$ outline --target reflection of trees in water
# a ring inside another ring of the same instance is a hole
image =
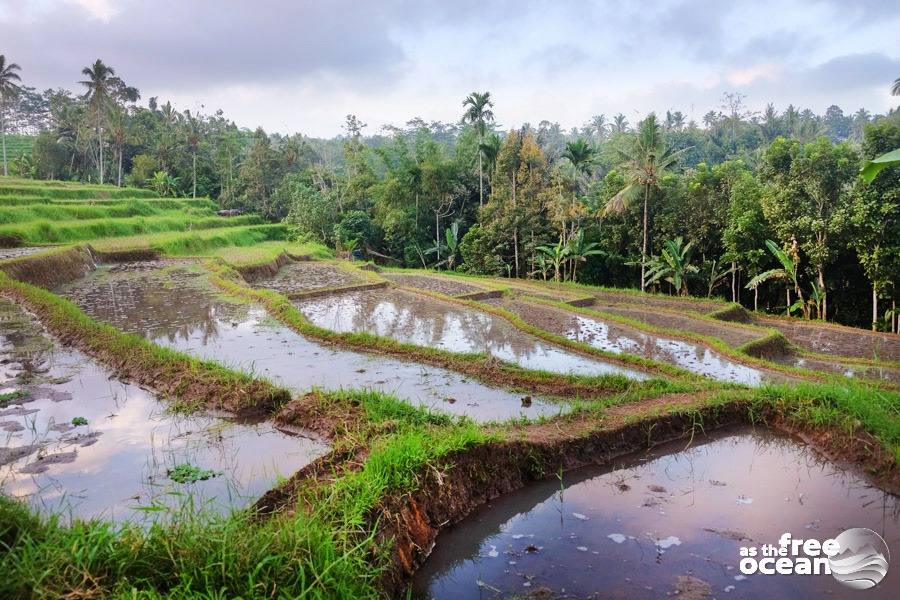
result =
[[[363,292],[316,300],[313,304],[307,304],[307,309],[322,315],[332,312],[333,316],[332,326],[338,330],[368,331],[379,335],[435,347],[443,346],[477,352],[494,352],[508,348],[518,357],[527,357],[536,352],[539,341],[523,334],[503,320],[490,315],[400,293]]]
[[[219,335],[219,322],[237,315],[242,308],[218,300],[212,291],[205,288],[197,281],[198,277],[186,276],[184,271],[170,270],[165,273],[158,271],[141,273],[139,278],[131,274],[125,278],[116,273],[104,273],[97,277],[85,280],[70,290],[68,295],[91,316],[126,331],[139,334],[150,339],[164,338],[172,342],[199,334],[205,343]]]

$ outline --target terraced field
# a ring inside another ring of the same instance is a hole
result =
[[[34,581],[28,591],[0,581],[0,596],[192,596],[212,582],[221,597],[478,597],[500,588],[588,596],[599,578],[630,597],[653,597],[621,574],[642,569],[656,591],[680,595],[700,585],[751,596],[780,594],[761,578],[735,579],[741,540],[821,527],[823,537],[849,524],[880,530],[893,548],[900,540],[900,343],[896,336],[756,315],[729,304],[563,284],[418,271],[393,271],[336,259],[324,246],[288,242],[284,225],[262,223],[256,216],[219,217],[211,200],[159,198],[144,190],[0,178],[0,342],[0,540],[19,581]],[[797,577],[791,596],[834,594],[840,583]],[[623,562],[627,570],[600,569],[611,561]],[[32,573],[58,574],[35,581]],[[224,577],[212,564],[229,566]]]

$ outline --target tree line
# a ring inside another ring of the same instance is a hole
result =
[[[900,147],[900,110],[876,116],[861,108],[848,116],[836,105],[821,115],[791,105],[779,112],[771,103],[759,114],[748,109],[742,93],[723,93],[720,110],[707,112],[698,124],[676,109],[632,123],[622,114],[593,116],[581,127],[566,130],[551,120],[504,131],[496,124],[492,94],[478,91],[464,99],[456,123],[427,122],[419,119],[369,135],[358,116],[348,114],[342,134],[328,140],[239,128],[221,112],[180,111],[154,97],[139,106],[140,93],[100,59],[85,68],[78,93],[59,88],[39,93],[21,83],[19,67],[0,58],[0,122],[3,131],[34,135],[31,156],[4,158],[4,169],[21,176],[89,181],[154,188],[167,195],[214,197],[225,207],[256,212],[273,221],[284,220],[295,237],[317,241],[397,266],[449,268],[484,274],[577,281],[687,295],[720,296],[752,308],[892,330],[899,326],[895,306],[900,272],[900,169],[884,169],[869,182],[858,175],[863,162]]]

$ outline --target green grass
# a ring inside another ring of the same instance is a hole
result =
[[[233,267],[247,267],[270,263],[276,259],[281,253],[286,252],[295,256],[309,256],[315,259],[326,259],[333,258],[334,254],[332,250],[320,244],[313,242],[297,243],[280,241],[261,242],[253,245],[229,245],[211,251],[206,255],[220,258]]]
[[[159,196],[151,190],[139,188],[121,187],[110,185],[86,184],[77,182],[36,180],[0,176],[0,196],[38,196],[56,199],[125,198],[153,198]]]
[[[5,139],[6,152],[7,160],[11,161],[16,158],[23,155],[26,156],[31,156],[35,137],[33,136],[17,134],[6,134]],[[1,160],[3,155],[0,155]]]
[[[172,217],[133,217],[117,219],[97,219],[62,221],[33,221],[20,224],[0,226],[0,237],[18,238],[26,244],[69,243],[100,238],[118,237],[152,233],[220,228],[226,223],[226,219],[218,217],[205,217],[191,218],[185,214]],[[250,215],[227,219],[227,223],[233,226],[255,224],[262,221],[259,217]]]
[[[51,203],[32,204],[25,206],[0,206],[0,225],[13,224],[44,220],[51,221],[94,220],[103,219],[121,219],[140,216],[147,217],[152,216],[174,218],[183,215],[194,217],[211,217],[215,215],[212,201],[206,206],[185,207],[177,204],[173,206],[162,201],[150,200],[130,199],[125,201],[112,201],[107,204],[92,205],[83,203]]]

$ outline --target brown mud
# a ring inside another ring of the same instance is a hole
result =
[[[400,285],[415,288],[422,289],[451,296],[460,296],[485,293],[487,290],[481,287],[460,281],[445,277],[436,277],[423,275],[419,275],[395,273],[385,273],[383,276]]]
[[[0,263],[0,269],[10,277],[17,280],[49,289],[75,280],[83,276],[95,268],[95,260],[89,249],[83,246],[75,246],[66,250],[35,256],[27,256]]]
[[[295,262],[287,264],[278,270],[274,275],[258,279],[253,283],[258,287],[273,290],[288,295],[322,289],[338,288],[345,286],[366,283],[361,278],[328,262],[310,261]]]
[[[820,324],[792,319],[756,316],[753,321],[761,325],[779,330],[789,340],[795,345],[817,353],[836,355],[883,361],[900,361],[900,336],[889,333],[882,333],[832,324]]]

